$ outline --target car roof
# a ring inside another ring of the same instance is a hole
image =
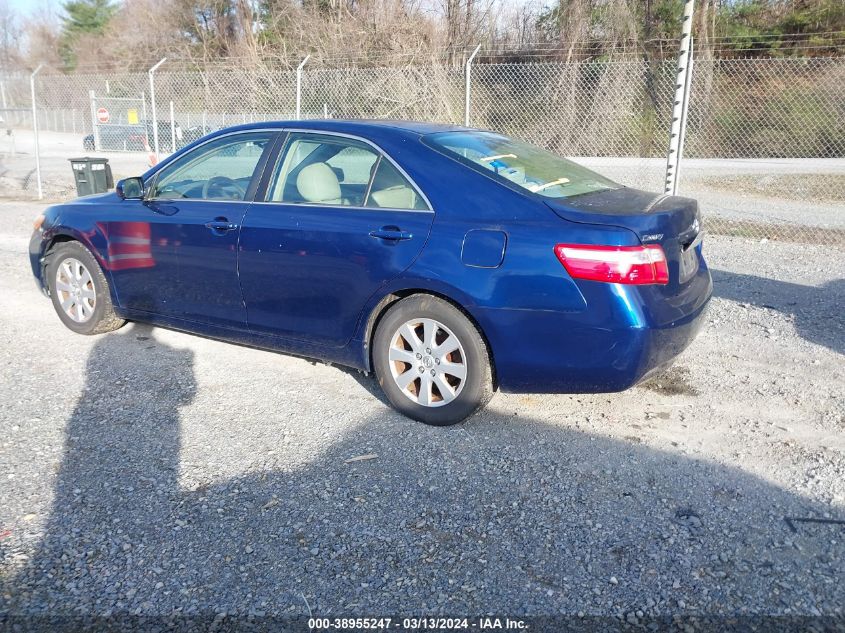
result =
[[[145,180],[158,171],[172,160],[190,151],[195,147],[215,138],[235,132],[258,130],[279,129],[335,132],[357,136],[377,142],[395,140],[401,142],[414,137],[418,138],[431,133],[453,131],[469,131],[473,129],[453,124],[382,119],[306,119],[304,120],[288,120],[260,121],[222,128],[190,143],[148,170],[143,176]]]
[[[438,132],[465,130],[472,129],[452,124],[381,119],[305,119],[307,120],[275,121],[260,122],[237,126],[237,128],[228,128],[241,130],[274,128],[320,130],[364,134],[368,132],[378,132],[382,133],[394,131],[418,136]]]

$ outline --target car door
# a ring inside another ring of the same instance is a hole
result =
[[[409,267],[425,243],[434,215],[425,197],[393,161],[370,143],[341,135],[299,132],[289,135],[268,180],[264,200],[250,206],[241,231],[239,266],[241,283],[251,331],[337,348],[350,341],[365,304],[377,289]]]
[[[246,312],[238,280],[237,261],[238,234],[243,216],[254,195],[259,176],[277,134],[269,130],[231,134],[211,140],[164,167],[147,186],[147,197],[142,201],[123,200],[125,213],[121,213],[122,222],[109,222],[102,228],[108,237],[110,266],[121,306],[174,318],[227,327],[246,328]]]

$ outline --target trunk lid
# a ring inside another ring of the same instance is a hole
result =
[[[581,195],[571,198],[547,199],[546,203],[559,216],[569,221],[593,224],[607,224],[623,227],[635,232],[643,243],[661,243],[675,241],[688,244],[698,236],[700,222],[697,202],[693,199],[663,194],[659,194],[623,187],[617,189]]]
[[[635,233],[644,244],[659,244],[663,249],[669,265],[670,279],[668,290],[673,291],[693,277],[700,266],[696,247],[701,236],[699,211],[697,201],[689,198],[654,193],[623,187],[616,189],[586,194],[571,198],[547,199],[546,204],[560,217],[571,222],[617,226],[627,229]]]
[[[712,282],[702,255],[699,207],[695,200],[682,197],[651,193],[623,187],[618,189],[581,195],[568,199],[550,199],[545,202],[559,217],[572,222],[622,227],[635,233],[644,244],[659,244],[665,253],[669,271],[669,283],[665,285],[648,285],[636,287],[642,299],[649,323],[660,325],[670,325],[692,313],[707,301],[712,290]]]

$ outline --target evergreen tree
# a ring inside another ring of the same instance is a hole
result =
[[[71,69],[77,65],[77,54],[76,47],[80,38],[87,35],[98,35],[103,33],[109,22],[116,13],[119,7],[110,0],[67,0],[63,5],[62,30],[60,40],[60,55],[65,64]]]

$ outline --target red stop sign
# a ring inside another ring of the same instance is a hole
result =
[[[110,119],[109,113],[107,109],[102,107],[97,110],[97,119],[99,123],[108,123]]]

